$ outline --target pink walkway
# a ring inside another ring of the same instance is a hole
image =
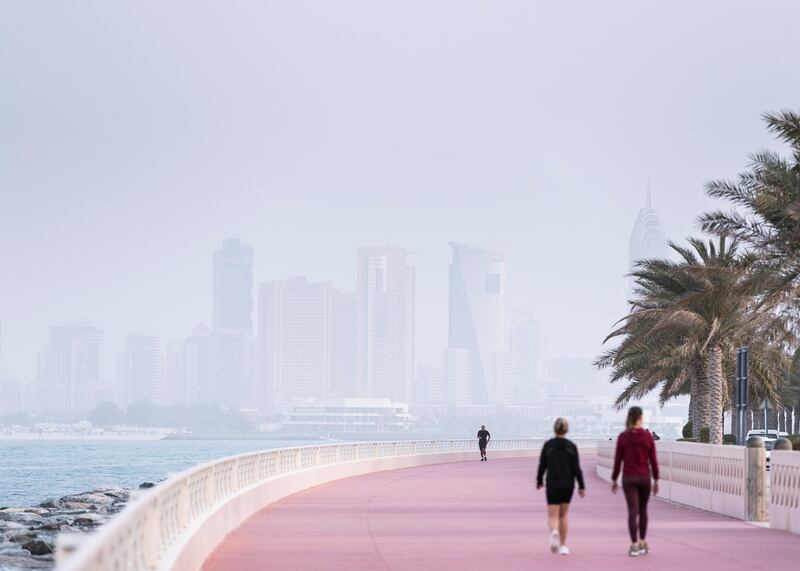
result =
[[[561,569],[565,570],[638,569],[679,571],[683,569],[780,570],[795,568],[800,557],[800,537],[753,526],[727,518],[658,501],[652,502],[649,541],[654,553],[637,560],[626,556],[625,510],[623,496],[613,496],[605,483],[594,476],[590,458],[584,468],[587,478],[587,499],[573,499],[571,536],[568,542],[573,554],[566,557],[552,555],[547,549],[544,496],[533,487],[535,460],[517,459],[447,464],[385,472],[339,481],[298,493],[258,513],[230,536],[205,565],[204,571],[324,570],[482,570]]]

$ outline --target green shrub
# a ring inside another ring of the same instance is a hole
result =
[[[684,425],[684,426],[682,430],[682,434],[683,438],[692,438],[693,434],[692,433],[693,428],[691,420]]]
[[[732,434],[724,434],[723,437],[723,444],[736,444],[736,436]]]
[[[710,431],[709,427],[704,427],[700,429],[700,432],[698,440],[698,441],[702,443],[709,443],[710,441]]]
[[[697,439],[693,438],[680,438],[682,439],[677,439],[678,442],[697,442]]]
[[[800,451],[800,435],[790,435],[788,438],[792,441],[793,450],[798,451]]]

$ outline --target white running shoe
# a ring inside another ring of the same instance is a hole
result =
[[[633,557],[637,557],[641,555],[642,555],[642,553],[637,544],[632,544],[629,549],[628,554],[629,556]]]
[[[550,549],[551,553],[555,554],[559,551],[560,543],[560,535],[558,530],[552,530],[550,537]]]
[[[559,554],[564,556],[570,554],[570,551],[568,547],[564,545],[561,545],[559,549]]]

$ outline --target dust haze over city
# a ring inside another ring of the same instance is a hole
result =
[[[145,432],[173,438],[398,439],[431,435],[470,439],[482,423],[506,436],[545,437],[555,415],[570,415],[579,436],[609,437],[624,421],[612,403],[626,383],[608,384],[608,373],[594,368],[605,338],[628,309],[631,263],[638,258],[669,256],[666,241],[701,235],[697,217],[720,204],[703,193],[707,180],[733,177],[746,166],[749,152],[780,146],[764,128],[761,113],[796,106],[800,96],[797,2],[672,2],[495,3],[483,2],[247,2],[183,2],[148,4],[134,2],[4,3],[0,9],[0,229],[0,306],[3,427],[13,435],[42,431],[81,437]],[[654,395],[643,402],[652,424],[670,438],[679,438],[689,400],[679,397],[661,410]]]

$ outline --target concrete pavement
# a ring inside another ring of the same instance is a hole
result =
[[[651,499],[649,543],[653,552],[644,558],[627,557],[626,511],[622,494],[612,495],[607,484],[594,476],[594,457],[583,458],[588,494],[582,501],[575,493],[571,511],[570,556],[553,555],[548,551],[544,492],[534,489],[536,459],[480,461],[476,461],[445,464],[383,472],[333,482],[298,493],[261,511],[230,535],[205,564],[204,571],[325,570],[369,571],[384,570],[458,570],[471,571],[553,569],[573,570],[638,569],[673,571],[682,569],[781,570],[793,568],[800,559],[800,536],[765,529],[716,515]]]

